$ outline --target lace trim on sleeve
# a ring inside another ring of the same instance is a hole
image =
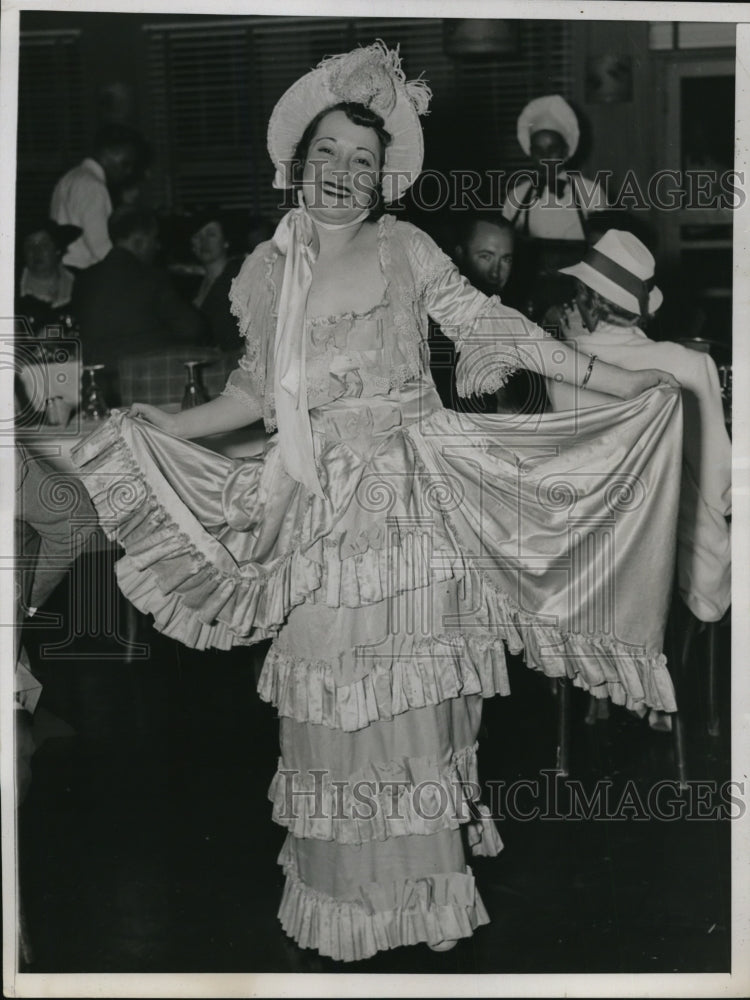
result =
[[[247,403],[251,398],[248,393],[232,382],[227,382],[220,395],[235,398],[245,403]]]
[[[246,363],[252,365],[257,361],[263,340],[263,334],[273,317],[276,304],[277,293],[272,271],[278,255],[271,243],[263,243],[245,261],[239,273],[232,283],[230,290],[230,308],[233,315],[237,318],[239,331],[246,341]],[[255,368],[245,368],[254,372]]]
[[[542,361],[535,347],[541,339],[551,339],[551,334],[533,323],[522,314],[502,304],[497,297],[486,299],[486,306],[472,322],[461,328],[457,343],[460,352],[456,370],[457,390],[460,396],[467,397],[475,394],[492,393],[505,385],[510,376],[520,368],[543,373]]]
[[[526,367],[515,348],[508,345],[505,349],[506,353],[501,353],[503,348],[490,349],[483,345],[470,344],[461,351],[456,368],[456,385],[459,396],[464,397],[493,393],[504,386],[508,380],[518,369]]]

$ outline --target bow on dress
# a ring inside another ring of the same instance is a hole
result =
[[[308,297],[312,281],[312,270],[319,252],[319,242],[315,226],[333,230],[349,228],[363,221],[369,213],[366,209],[354,219],[340,225],[313,222],[300,192],[299,207],[287,213],[277,227],[272,241],[286,258],[280,298],[274,350],[274,390],[281,456],[287,473],[320,498],[325,498],[315,461],[311,423],[309,418],[306,376],[306,344],[305,323]]]

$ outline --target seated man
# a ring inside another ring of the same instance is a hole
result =
[[[196,308],[181,298],[166,272],[153,264],[159,246],[157,221],[153,212],[123,205],[112,213],[108,225],[113,247],[104,259],[80,274],[74,289],[72,311],[80,329],[84,364],[102,363],[114,369],[121,358],[180,345],[202,343],[206,336],[206,323]]]
[[[564,337],[593,358],[631,369],[657,367],[673,374],[681,382],[684,420],[682,488],[678,527],[677,583],[681,597],[696,618],[706,623],[721,620],[730,605],[731,595],[730,529],[727,521],[730,511],[731,445],[725,423],[717,368],[710,356],[670,342],[654,342],[640,328],[664,301],[661,292],[653,283],[655,265],[651,253],[633,234],[610,229],[580,263],[564,270],[577,279],[576,306],[562,317],[561,327]],[[547,386],[553,410],[562,410],[611,403],[613,398],[579,388],[551,382]]]
[[[495,295],[500,297],[510,277],[513,264],[514,236],[512,225],[496,213],[467,212],[462,218],[456,236],[454,257],[459,268],[472,285],[488,296]],[[458,396],[455,383],[455,346],[437,327],[432,327],[430,336],[431,372],[444,405],[459,410],[477,412],[537,412],[545,410],[546,398],[543,380],[536,374],[524,371],[516,372],[497,393],[467,400]]]

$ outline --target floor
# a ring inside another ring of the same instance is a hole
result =
[[[471,862],[492,922],[449,953],[435,954],[422,945],[383,953],[368,961],[343,966],[297,948],[283,933],[275,917],[283,882],[275,862],[284,834],[271,823],[266,791],[277,762],[275,713],[253,693],[263,649],[222,654],[189,652],[154,633],[142,620],[146,659],[123,663],[121,643],[106,634],[68,637],[53,657],[38,648],[57,634],[54,629],[27,633],[26,643],[45,687],[37,717],[32,784],[19,813],[20,877],[31,955],[22,972],[334,972],[422,973],[719,972],[730,968],[730,823],[727,819],[659,818],[641,812],[655,783],[676,776],[672,737],[616,707],[608,720],[586,725],[587,696],[573,691],[572,776],[588,796],[609,782],[610,802],[623,806],[615,817],[506,819],[498,824],[506,848],[498,858]],[[484,782],[542,781],[555,759],[556,702],[548,682],[518,661],[511,662],[512,697],[487,701],[479,749]],[[690,780],[720,783],[729,778],[729,628],[722,628],[721,736],[708,737],[702,708],[705,663],[698,647],[683,690]],[[701,794],[694,785],[687,792],[695,813],[711,809],[711,784]],[[565,814],[570,785],[561,785],[558,813]],[[526,785],[517,800],[523,810],[532,802]],[[54,595],[64,616],[68,594]]]

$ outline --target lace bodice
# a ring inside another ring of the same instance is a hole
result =
[[[378,256],[386,286],[381,302],[364,313],[351,312],[309,319],[305,327],[308,406],[313,409],[345,396],[372,397],[396,392],[411,382],[429,378],[428,316],[441,323],[444,333],[456,342],[464,362],[458,372],[459,391],[466,395],[499,387],[523,361],[518,350],[519,340],[528,341],[543,333],[520,314],[475,290],[430,238],[414,226],[386,215],[378,221]],[[276,428],[273,395],[273,348],[284,259],[272,242],[263,244],[247,259],[231,290],[232,308],[247,344],[246,351],[224,392],[261,400],[267,429]]]

